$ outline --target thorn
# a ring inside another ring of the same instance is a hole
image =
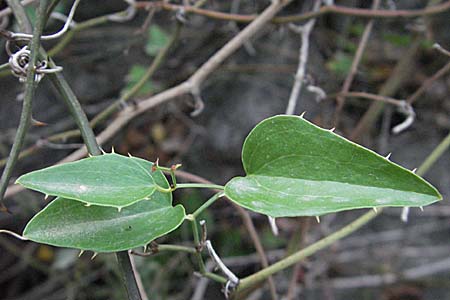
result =
[[[328,131],[333,132],[335,131],[335,127],[332,128]]]
[[[375,213],[378,213],[378,211],[376,207],[371,208],[373,209]]]
[[[90,207],[92,205],[89,203],[85,203],[85,207]]]
[[[412,173],[416,173],[417,169],[418,168],[414,168],[412,171]]]
[[[120,213],[123,207],[119,207],[121,206],[117,207],[119,213]]]
[[[303,118],[306,112],[307,111],[305,111],[301,113],[300,118]]]
[[[115,151],[114,146],[112,146],[111,151],[111,153],[115,154]]]
[[[93,260],[97,257],[98,253],[96,252],[94,252],[93,256],[92,254],[91,260]]]
[[[80,250],[79,255],[78,253],[78,257],[81,257],[85,251],[86,250]]]
[[[130,158],[134,158],[133,157],[128,151],[128,155]]]
[[[321,224],[320,223],[320,217],[319,216],[315,216],[317,223]]]
[[[89,158],[93,157],[93,155],[89,153],[88,152],[88,156]]]
[[[39,127],[43,127],[48,125],[47,123],[36,120],[32,118],[31,121],[31,125],[34,126]]]
[[[143,247],[143,252],[146,253],[147,253],[148,248],[149,244],[145,244]]]
[[[106,153],[101,147],[100,149],[102,153],[102,154],[106,154]]]
[[[419,206],[420,209],[423,213],[424,209],[423,206]]]
[[[390,151],[390,154],[389,152],[385,158],[388,160],[390,159],[392,153]]]

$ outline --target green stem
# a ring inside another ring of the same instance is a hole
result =
[[[223,192],[219,192],[214,195],[202,205],[194,212],[193,213],[192,215],[196,218],[207,208],[211,205],[217,200],[225,195]]]
[[[117,252],[116,255],[121,272],[122,279],[126,288],[129,300],[142,300],[138,286],[136,280],[134,276],[134,271],[130,259],[128,251],[124,251],[120,252]]]
[[[100,155],[101,152],[92,129],[89,124],[88,120],[78,100],[68,84],[65,80],[62,74],[57,73],[53,74],[47,74],[64,98],[69,109],[78,126],[87,148],[90,153],[94,155]],[[133,268],[132,267],[128,251],[116,252],[116,254],[123,277],[125,286],[127,290],[130,300],[141,300],[140,292],[138,288]],[[35,65],[33,58],[37,61],[38,52],[47,57],[44,50],[38,51],[39,47],[40,32],[36,31],[33,36],[32,43],[32,54],[30,60],[30,65]],[[19,24],[25,24],[29,23],[23,7],[20,5],[11,6]],[[34,79],[34,68],[30,68],[27,80]],[[38,15],[37,21],[40,20],[47,14],[44,8]],[[41,0],[40,7],[47,6],[47,0]],[[50,64],[53,68],[55,65],[50,59]],[[20,148],[16,152],[16,159],[19,154]],[[35,30],[40,30],[37,24]],[[27,89],[29,85],[27,81]]]
[[[207,271],[205,265],[201,252],[203,247],[202,243],[200,239],[199,229],[198,228],[196,216],[192,214],[185,216],[187,217],[185,218],[191,222],[194,241],[195,247],[195,254],[199,269],[200,274],[205,277],[211,279],[220,283],[226,283],[227,279],[217,274],[212,273]]]
[[[38,82],[35,79],[35,73],[36,71],[35,66],[37,62],[40,45],[40,38],[45,22],[45,12],[48,4],[48,0],[43,0],[40,2],[38,16],[33,32],[33,37],[31,41],[29,66],[34,66],[28,68],[27,75],[24,100],[19,124],[8,160],[2,174],[0,181],[0,200],[1,205],[0,210],[6,211],[6,207],[1,202],[2,201],[11,177],[13,169],[17,160],[30,124],[32,108],[32,102]],[[27,22],[23,22],[19,24],[24,24]]]
[[[307,257],[328,246],[348,235],[352,233],[364,225],[377,216],[377,213],[373,211],[369,211],[359,218],[336,232],[301,250],[260,271],[242,279],[238,285],[237,292],[241,291],[252,286],[253,285],[286,268],[293,265]],[[383,210],[379,209],[379,213]]]
[[[206,269],[205,264],[202,257],[201,252],[202,245],[201,245],[199,232],[196,218],[192,215],[188,215],[187,218],[191,223],[191,226],[193,234],[194,242],[196,250],[196,254],[195,254],[199,268],[199,271],[202,275],[206,273]]]
[[[224,190],[225,187],[221,185],[211,184],[193,183],[178,183],[177,185],[177,189],[184,188],[202,188],[216,190]]]
[[[179,245],[160,244],[158,244],[158,248],[157,246],[158,251],[172,251],[181,252],[185,252],[193,254],[197,253],[195,248]]]

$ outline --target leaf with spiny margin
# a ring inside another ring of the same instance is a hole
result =
[[[185,210],[180,204],[172,208],[170,194],[156,191],[152,196],[152,201],[142,201],[126,207],[119,212],[115,207],[93,206],[87,207],[81,202],[63,198],[57,198],[30,220],[23,232],[23,236],[33,241],[60,247],[75,248],[83,250],[90,250],[96,252],[113,252],[122,251],[146,245],[153,240],[174,230],[182,223],[185,217]]]
[[[234,178],[226,184],[225,191],[226,196],[238,204],[248,209],[274,217],[295,216],[315,216],[351,209],[392,206],[405,207],[424,206],[442,199],[438,191],[430,184],[412,172],[365,148],[343,138],[328,130],[322,129],[300,117],[281,115],[264,120],[253,129],[246,139],[243,147],[242,160],[247,176]]]
[[[27,188],[32,189],[50,195],[81,201],[89,205],[109,206],[118,208],[120,209],[144,199],[148,199],[156,190],[156,184],[168,188],[168,184],[162,172],[158,171],[152,172],[151,169],[153,164],[145,160],[133,157],[128,157],[113,153],[87,158],[74,162],[53,166],[44,169],[31,172],[20,177],[16,182]]]

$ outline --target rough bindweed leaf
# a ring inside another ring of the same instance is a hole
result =
[[[436,189],[420,177],[370,150],[364,148],[329,131],[318,127],[298,116],[276,116],[263,121],[254,128],[247,138],[243,147],[242,160],[247,176],[233,178],[225,187],[226,196],[238,204],[248,209],[274,217],[291,216],[314,216],[351,209],[391,206],[425,206],[443,198]]]
[[[169,187],[161,171],[151,172],[152,163],[138,158],[128,157],[112,153],[83,159],[78,161],[50,167],[23,175],[16,182],[28,188],[50,195],[62,197],[70,199],[78,200],[90,205],[109,206],[120,208],[125,207],[141,200],[149,198],[156,191],[156,184],[165,187]]]
[[[125,208],[120,211],[112,207],[94,206],[87,207],[81,202],[63,198],[57,198],[40,212],[29,222],[24,230],[23,235],[30,240],[37,242],[61,247],[74,248],[99,252],[113,252],[126,250],[145,245],[151,241],[174,230],[183,222],[185,215],[184,209],[180,204],[172,208],[170,194],[155,192],[151,201],[141,201]]]

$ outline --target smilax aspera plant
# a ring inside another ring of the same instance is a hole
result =
[[[177,184],[175,174],[178,166],[166,168],[139,158],[112,153],[91,157],[74,162],[50,167],[23,175],[16,181],[21,185],[57,198],[31,219],[22,233],[24,239],[51,245],[92,251],[96,253],[122,251],[148,245],[151,241],[174,230],[185,221],[192,222],[194,236],[201,273],[205,276],[226,284],[226,293],[233,289],[244,289],[280,270],[285,268],[355,230],[377,215],[376,209],[389,206],[400,207],[422,207],[442,199],[438,191],[426,181],[412,172],[369,150],[347,140],[328,130],[321,129],[301,117],[280,115],[262,121],[250,133],[245,141],[242,152],[242,161],[247,176],[233,178],[225,186],[191,183]],[[245,208],[272,217],[318,216],[339,211],[366,208],[374,209],[350,225],[329,236],[313,248],[300,251],[259,272],[240,280],[224,266],[220,268],[226,276],[205,272],[202,258],[202,250],[205,245],[220,267],[222,263],[215,253],[209,241],[200,240],[196,216],[222,196]],[[186,214],[183,205],[172,206],[172,191],[181,188],[210,188],[220,191],[191,214]],[[173,183],[168,183],[162,171],[170,172]]]
[[[42,35],[47,17],[59,1],[40,0],[32,35],[26,27],[32,28],[22,7],[17,1],[8,1],[23,34],[2,30],[0,34],[7,40],[6,49],[11,51],[8,66],[25,86],[22,115],[11,152],[0,181],[0,201],[2,199],[31,121],[31,103],[36,86],[45,75],[60,94],[77,125],[90,157],[28,173],[17,179],[17,184],[56,198],[30,220],[21,235],[2,230],[24,240],[60,247],[72,248],[97,253],[116,252],[130,300],[141,299],[128,253],[138,247],[146,247],[157,238],[169,234],[186,221],[191,223],[194,247],[174,245],[159,245],[159,250],[184,251],[194,255],[201,275],[224,285],[225,297],[237,296],[273,274],[289,267],[355,231],[377,216],[383,207],[422,207],[443,199],[440,193],[421,177],[426,167],[416,174],[363,147],[343,138],[329,130],[321,129],[300,116],[280,115],[263,120],[248,135],[242,148],[242,161],[246,176],[232,178],[225,186],[199,183],[176,183],[178,165],[167,168],[131,155],[125,156],[114,153],[102,153],[84,111],[62,74],[62,68],[56,65],[41,45],[41,41],[59,38],[68,31],[79,0],[75,0],[63,29],[53,35]],[[355,209],[371,209],[345,227],[259,271],[244,278],[238,278],[221,260],[206,235],[206,223],[198,218],[201,213],[220,198],[227,198],[239,206],[273,218],[307,216],[319,217],[326,214]],[[201,67],[186,82],[154,96],[159,104],[176,95],[191,93],[200,103],[199,86],[209,73],[216,68],[232,53],[251,37],[280,10],[291,1],[280,1],[272,1],[268,8]],[[173,191],[185,188],[206,188],[217,192],[195,211],[187,213],[183,204],[173,205]],[[113,14],[95,21],[123,21],[134,14],[141,1],[126,0],[130,7],[123,13]],[[121,126],[153,105],[143,105],[141,100],[134,108],[126,107],[118,118]],[[207,250],[222,274],[209,272],[202,258]],[[166,178],[164,173],[170,174],[170,183]],[[12,53],[13,46],[21,50]],[[428,166],[433,163],[428,161],[424,165]]]

